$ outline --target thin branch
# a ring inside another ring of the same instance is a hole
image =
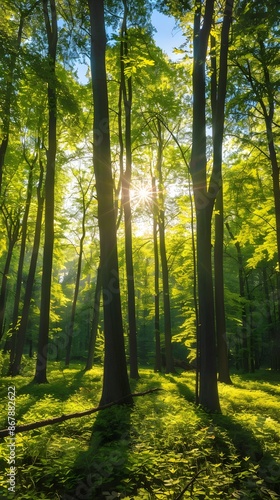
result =
[[[195,475],[191,480],[180,493],[175,499],[176,500],[180,500],[183,496],[186,491],[187,491],[190,486],[192,486],[195,481],[199,475],[203,472],[205,472],[205,469],[202,469],[196,474]]]
[[[109,403],[105,405],[89,409],[82,412],[78,412],[64,415],[57,417],[47,419],[27,424],[18,425],[13,432],[14,434],[31,430],[58,423],[60,423],[73,418],[79,418],[85,416],[90,415],[99,411],[104,410],[113,406],[116,405],[125,403],[126,398],[122,398],[121,400]],[[147,394],[163,390],[164,389],[158,388],[154,388],[143,392],[134,393],[129,396],[135,397],[142,396]],[[8,429],[2,429],[0,432],[0,439],[11,435],[11,431]]]

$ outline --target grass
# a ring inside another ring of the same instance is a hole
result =
[[[140,391],[155,387],[162,387],[163,391],[137,398],[133,408],[119,406],[93,415],[19,434],[16,441],[17,489],[13,498],[24,500],[38,499],[51,500],[79,500],[154,499],[175,500],[186,487],[183,499],[280,499],[280,391],[279,386],[280,374],[264,371],[248,376],[232,375],[234,386],[219,385],[222,415],[210,415],[194,405],[194,374],[190,372],[173,375],[154,374],[150,369],[141,369],[141,379],[131,383],[132,391]],[[67,370],[58,363],[50,363],[49,384],[37,386],[32,384],[33,367],[29,362],[23,375],[15,378],[2,377],[0,391],[2,401],[7,401],[7,386],[16,385],[16,408],[17,424],[25,423],[87,409],[98,405],[101,389],[102,370],[99,366],[84,374],[82,365],[74,364]],[[0,468],[3,472],[0,478],[3,499],[8,498],[7,481],[9,450],[6,438],[1,445]],[[4,405],[0,422],[1,429],[7,426],[7,418]]]

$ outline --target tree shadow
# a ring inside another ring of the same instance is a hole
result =
[[[71,472],[72,479],[68,484],[68,491],[61,492],[61,500],[86,500],[88,499],[103,500],[107,498],[115,499],[119,498],[120,484],[127,478],[127,462],[128,454],[131,444],[131,415],[132,407],[128,405],[117,405],[97,413],[93,427],[88,449],[80,454],[76,461]]]
[[[223,433],[217,439],[217,445],[225,454],[230,452],[231,443],[234,445],[238,460],[240,460],[242,469],[248,469],[252,464],[257,466],[255,472],[248,480],[252,482],[251,486],[253,491],[255,491],[255,499],[264,498],[272,498],[269,496],[262,496],[262,492],[261,488],[266,487],[270,489],[276,494],[280,494],[280,463],[276,461],[273,456],[257,438],[252,431],[246,428],[229,416],[218,414],[211,414],[212,423],[220,430],[225,432],[230,439],[230,443],[223,439]],[[260,479],[264,480],[264,485],[259,484]],[[243,485],[237,484],[239,487]]]
[[[178,381],[173,374],[172,375],[166,374],[165,377],[167,379],[171,382],[175,384],[178,389],[179,394],[186,400],[189,402],[194,403],[195,401],[195,395],[193,390],[189,388],[189,386],[185,383]],[[178,378],[179,378],[181,374],[178,374]]]

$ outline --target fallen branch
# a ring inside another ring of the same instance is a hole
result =
[[[195,475],[191,480],[180,493],[175,499],[176,500],[180,500],[183,496],[186,491],[187,491],[190,486],[192,486],[195,481],[199,475],[203,472],[205,472],[205,469],[202,469],[196,474]]]
[[[121,399],[121,400],[109,403],[105,405],[96,407],[80,412],[63,415],[60,416],[39,421],[28,424],[17,425],[13,432],[14,434],[31,430],[54,424],[63,422],[70,419],[77,418],[89,415],[111,407],[120,404],[124,403],[125,398]],[[129,396],[135,397],[142,396],[147,394],[159,391],[164,389],[159,388],[155,388],[142,392],[134,393]],[[2,429],[0,432],[0,438],[3,438],[12,434],[9,429]]]

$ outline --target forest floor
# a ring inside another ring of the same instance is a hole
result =
[[[280,499],[280,374],[264,370],[248,375],[232,374],[233,386],[219,385],[222,414],[208,414],[194,404],[195,373],[185,372],[175,375],[156,374],[150,369],[144,368],[140,371],[141,379],[131,382],[133,393],[159,387],[162,391],[135,398],[134,408],[118,406],[84,417],[18,434],[16,438],[16,493],[9,496],[8,492],[11,451],[9,437],[1,440],[0,479],[0,499],[71,500],[161,499],[165,500],[194,499]],[[85,410],[98,405],[101,392],[102,369],[98,366],[85,373],[81,364],[73,364],[66,370],[61,363],[49,363],[49,384],[36,386],[31,383],[34,367],[28,360],[22,375],[15,378],[2,377],[0,381],[1,410],[0,427],[7,428],[8,387],[16,386],[16,420],[18,425]]]

